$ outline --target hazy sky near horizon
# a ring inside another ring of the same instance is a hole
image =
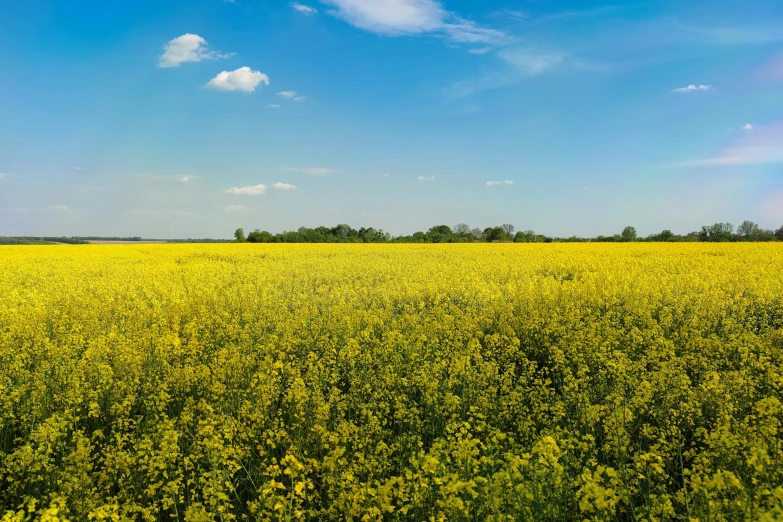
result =
[[[505,223],[551,235],[611,235],[632,224],[644,235],[666,228],[683,233],[712,222],[754,220],[767,229],[783,225],[783,1],[747,0],[680,1],[498,0],[183,0],[115,2],[72,0],[0,2],[0,235],[96,235],[160,237],[230,237],[236,227],[277,231],[341,223],[378,228],[397,234],[463,222],[480,227]]]

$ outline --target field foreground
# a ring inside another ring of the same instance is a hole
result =
[[[783,520],[783,247],[777,244],[503,245],[401,245],[180,245],[7,247],[0,249],[0,515],[2,521],[50,520],[450,520]]]

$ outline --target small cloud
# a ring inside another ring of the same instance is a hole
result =
[[[195,178],[194,176],[185,175],[181,175],[183,176],[178,177],[178,182],[183,183],[188,183],[192,182]]]
[[[251,211],[246,207],[247,206],[242,205],[231,205],[224,208],[224,212],[229,213],[247,213]]]
[[[230,72],[226,71],[221,72],[206,84],[204,87],[222,91],[236,91],[253,92],[259,84],[263,83],[269,85],[269,77],[265,74],[258,71],[252,71],[249,67],[245,66]]]
[[[73,170],[77,171],[81,171],[84,169],[81,167],[77,166],[72,168],[74,169]]]
[[[294,91],[282,91],[278,93],[276,93],[280,96],[288,99],[292,99],[296,97],[298,94]]]
[[[277,109],[281,108],[281,105],[277,104],[269,104],[265,107],[273,109]]]
[[[712,89],[712,86],[702,84],[698,85],[692,84],[685,87],[677,88],[671,91],[677,93],[685,93],[701,91],[708,91]]]
[[[486,54],[490,52],[495,49],[492,47],[484,47],[480,48],[477,48],[468,50],[469,53],[478,55],[482,55]]]
[[[199,35],[187,33],[168,42],[164,47],[164,53],[160,56],[157,67],[164,68],[176,67],[183,63],[199,62],[203,60],[225,58],[233,56],[233,53],[222,53],[215,51],[209,51],[207,41]]]
[[[269,187],[263,184],[257,184],[259,185],[240,187],[233,187],[223,191],[227,194],[234,195],[248,195],[252,196],[265,195]]]
[[[276,190],[286,191],[297,190],[297,187],[291,184],[284,183],[280,182],[276,182],[272,187]]]
[[[42,209],[43,212],[57,213],[64,212],[68,211],[68,207],[65,205],[53,205],[51,206],[47,206]]]
[[[746,131],[750,131],[754,129],[754,127],[752,124],[748,123],[741,128]]]
[[[305,96],[298,96],[293,99],[296,101],[303,101],[307,99],[307,97]]]
[[[312,7],[295,2],[291,3],[291,7],[297,11],[306,15],[313,15],[318,13],[317,9]]]
[[[284,172],[303,173],[316,176],[321,176],[331,174],[335,172],[333,169],[327,168],[320,168],[308,167],[304,168],[292,167],[286,167],[282,169]]]
[[[420,176],[417,178],[419,182],[426,181],[433,181],[436,179],[435,176],[430,176],[428,177],[424,176]]]
[[[381,178],[389,178],[391,176],[390,173],[385,173],[380,175]]]
[[[486,186],[490,187],[497,186],[504,186],[513,185],[513,181],[511,180],[505,180],[501,181],[488,181],[486,182]]]

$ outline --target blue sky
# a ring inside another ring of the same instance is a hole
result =
[[[138,235],[148,237],[229,237],[237,226],[274,231],[340,223],[380,228],[396,234],[463,222],[480,227],[506,223],[552,235],[609,235],[633,224],[642,235],[667,229],[685,233],[707,223],[751,219],[770,229],[783,225],[783,1],[744,0],[620,2],[533,0],[310,0],[297,3],[273,0],[182,0],[118,2],[28,0],[0,3],[0,235]]]

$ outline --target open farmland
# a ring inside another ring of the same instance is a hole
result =
[[[473,245],[164,245],[0,248],[0,515],[3,521],[48,520],[638,520],[780,520],[783,516],[783,247],[773,244]]]

